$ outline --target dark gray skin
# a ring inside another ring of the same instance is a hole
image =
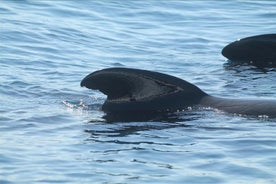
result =
[[[262,68],[265,67],[276,67],[276,34],[263,34],[265,35],[260,35],[244,38],[231,43],[224,47],[222,51],[222,55],[226,57],[228,59],[233,62],[240,63],[246,63],[257,66]]]
[[[248,100],[219,98],[209,95],[194,85],[183,80],[166,74],[144,70],[121,68],[109,68],[94,72],[85,77],[81,82],[81,86],[84,86],[90,89],[99,90],[108,96],[102,107],[103,111],[114,114],[119,113],[127,114],[130,113],[137,113],[174,112],[178,110],[182,110],[188,107],[194,106],[218,109],[225,112],[243,115],[249,115],[258,116],[263,115],[271,117],[276,117],[276,100]]]

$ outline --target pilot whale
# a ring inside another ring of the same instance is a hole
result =
[[[233,42],[229,44],[222,49],[222,55],[226,57],[228,59],[233,62],[242,63],[246,63],[257,66],[258,67],[276,67],[276,34],[263,34],[265,35],[261,35],[253,36],[241,39]]]
[[[109,68],[97,71],[96,71],[88,75],[81,81],[80,85],[94,90],[98,90],[107,95],[107,99],[102,106],[102,110],[108,113],[122,113],[126,114],[134,112],[136,113],[153,112],[174,112],[178,110],[182,110],[188,107],[194,106],[218,109],[225,112],[243,115],[250,115],[257,116],[264,115],[270,117],[276,117],[276,100],[232,99],[222,98],[209,95],[196,86],[186,81],[176,77],[162,73],[144,70],[127,68]]]

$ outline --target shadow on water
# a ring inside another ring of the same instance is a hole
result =
[[[127,113],[108,113],[103,116],[103,117],[107,123],[118,122],[147,122],[145,121],[152,122],[170,122],[172,123],[182,121],[189,121],[194,120],[189,116],[185,116],[184,113],[180,117],[179,113],[173,113],[149,112],[137,113],[133,112],[129,112]]]
[[[224,64],[224,69],[227,70],[232,70],[236,72],[240,72],[249,71],[256,73],[263,73],[263,74],[271,72],[275,72],[276,70],[276,68],[275,67],[271,67],[266,65],[256,65],[253,63],[247,63],[235,61],[227,60],[227,63]]]
[[[104,136],[111,137],[123,137],[137,133],[137,132],[153,130],[159,130],[175,128],[183,127],[186,128],[192,126],[185,123],[186,122],[197,120],[201,117],[198,113],[188,112],[182,111],[184,112],[172,113],[147,113],[139,114],[135,113],[127,114],[107,114],[103,116],[103,121],[99,122],[100,121],[93,120],[89,121],[87,125],[91,125],[94,127],[92,128],[89,126],[84,132],[91,134],[91,138],[106,135]]]
[[[264,96],[270,98],[275,98],[275,86],[276,68],[257,67],[247,63],[241,63],[229,61],[223,65],[224,69],[223,75],[221,77],[225,82],[225,89],[228,93],[228,95],[232,93],[237,94],[248,96],[246,95],[252,96],[252,98],[257,98],[260,96]],[[228,92],[231,91],[231,93]]]

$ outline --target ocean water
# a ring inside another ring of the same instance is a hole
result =
[[[258,34],[275,33],[276,9],[276,2],[272,1],[165,1],[161,0],[143,1],[52,1],[48,0],[38,1],[27,0],[19,1],[2,0],[0,4],[0,137],[0,184],[59,183],[217,183],[276,183],[276,120],[265,117],[249,117],[217,112],[211,109],[179,112],[172,116],[139,122],[133,121],[124,121],[108,122],[100,108],[106,97],[99,92],[80,87],[80,80],[91,72],[108,67],[127,67],[152,70],[176,76],[193,83],[206,92],[215,96],[239,98],[276,98],[275,69],[266,68],[262,69],[247,65],[234,66],[227,62],[220,52],[225,45],[237,39]]]

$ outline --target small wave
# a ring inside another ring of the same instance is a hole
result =
[[[101,108],[103,101],[103,99],[98,97],[94,97],[93,95],[93,97],[77,99],[65,100],[62,101],[62,104],[71,109],[84,110],[90,111],[93,110],[99,111]]]
[[[80,102],[76,102],[72,101],[73,102],[67,101],[62,101],[63,104],[68,107],[74,109],[79,109],[86,110],[90,107],[87,105],[86,106],[81,98],[79,101]]]

